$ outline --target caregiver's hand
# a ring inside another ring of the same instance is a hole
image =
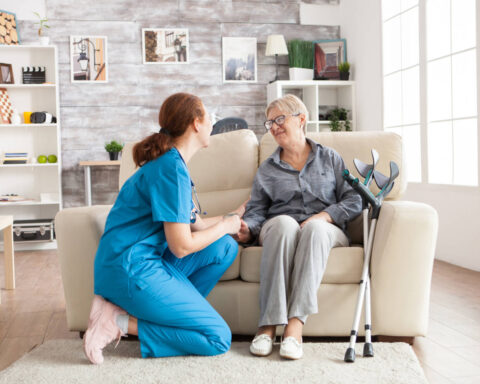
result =
[[[223,217],[222,221],[225,227],[226,233],[231,234],[231,235],[235,234],[239,231],[241,223],[241,220],[237,212],[233,212],[223,216]]]
[[[248,243],[251,239],[252,236],[247,223],[243,220],[241,220],[241,225],[240,229],[237,234],[233,236],[236,241],[243,243]]]

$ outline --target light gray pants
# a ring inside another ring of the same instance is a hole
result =
[[[313,220],[309,222],[302,228],[292,217],[285,215],[280,215],[266,221],[260,233],[259,241],[263,248],[260,272],[260,314],[259,327],[267,325],[286,325],[289,319],[295,317],[305,323],[308,315],[318,312],[317,299],[317,291],[319,287],[324,273],[331,248],[339,246],[348,246],[348,239],[341,229],[323,220]]]

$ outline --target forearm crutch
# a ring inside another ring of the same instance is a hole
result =
[[[391,173],[389,179],[374,169],[378,159],[378,153],[372,149],[373,165],[367,165],[356,159],[354,161],[358,171],[365,179],[364,184],[359,183],[358,178],[354,178],[347,169],[344,172],[344,179],[361,195],[365,205],[363,212],[364,242],[364,262],[355,312],[353,324],[350,336],[350,343],[343,359],[347,362],[355,362],[355,346],[362,307],[365,299],[365,343],[363,353],[363,357],[373,357],[373,346],[371,342],[371,311],[370,288],[369,268],[377,219],[379,215],[382,202],[385,197],[393,188],[394,180],[399,174],[398,167],[394,162],[390,162],[390,167]],[[369,188],[372,178],[375,178],[378,187],[381,191],[375,197]],[[370,206],[372,213],[372,219],[369,229],[368,222],[368,216]]]

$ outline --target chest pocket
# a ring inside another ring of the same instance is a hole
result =
[[[327,170],[316,172],[310,176],[309,183],[310,191],[312,195],[319,199],[323,202],[330,202],[328,203],[336,202],[336,179],[334,173]]]

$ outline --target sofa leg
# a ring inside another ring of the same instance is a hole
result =
[[[376,342],[385,342],[389,343],[394,342],[402,342],[407,343],[412,346],[413,346],[415,339],[415,337],[395,336],[386,336],[378,335],[374,338]]]
[[[85,331],[80,331],[79,334],[80,339],[83,339],[83,337],[85,333]]]

